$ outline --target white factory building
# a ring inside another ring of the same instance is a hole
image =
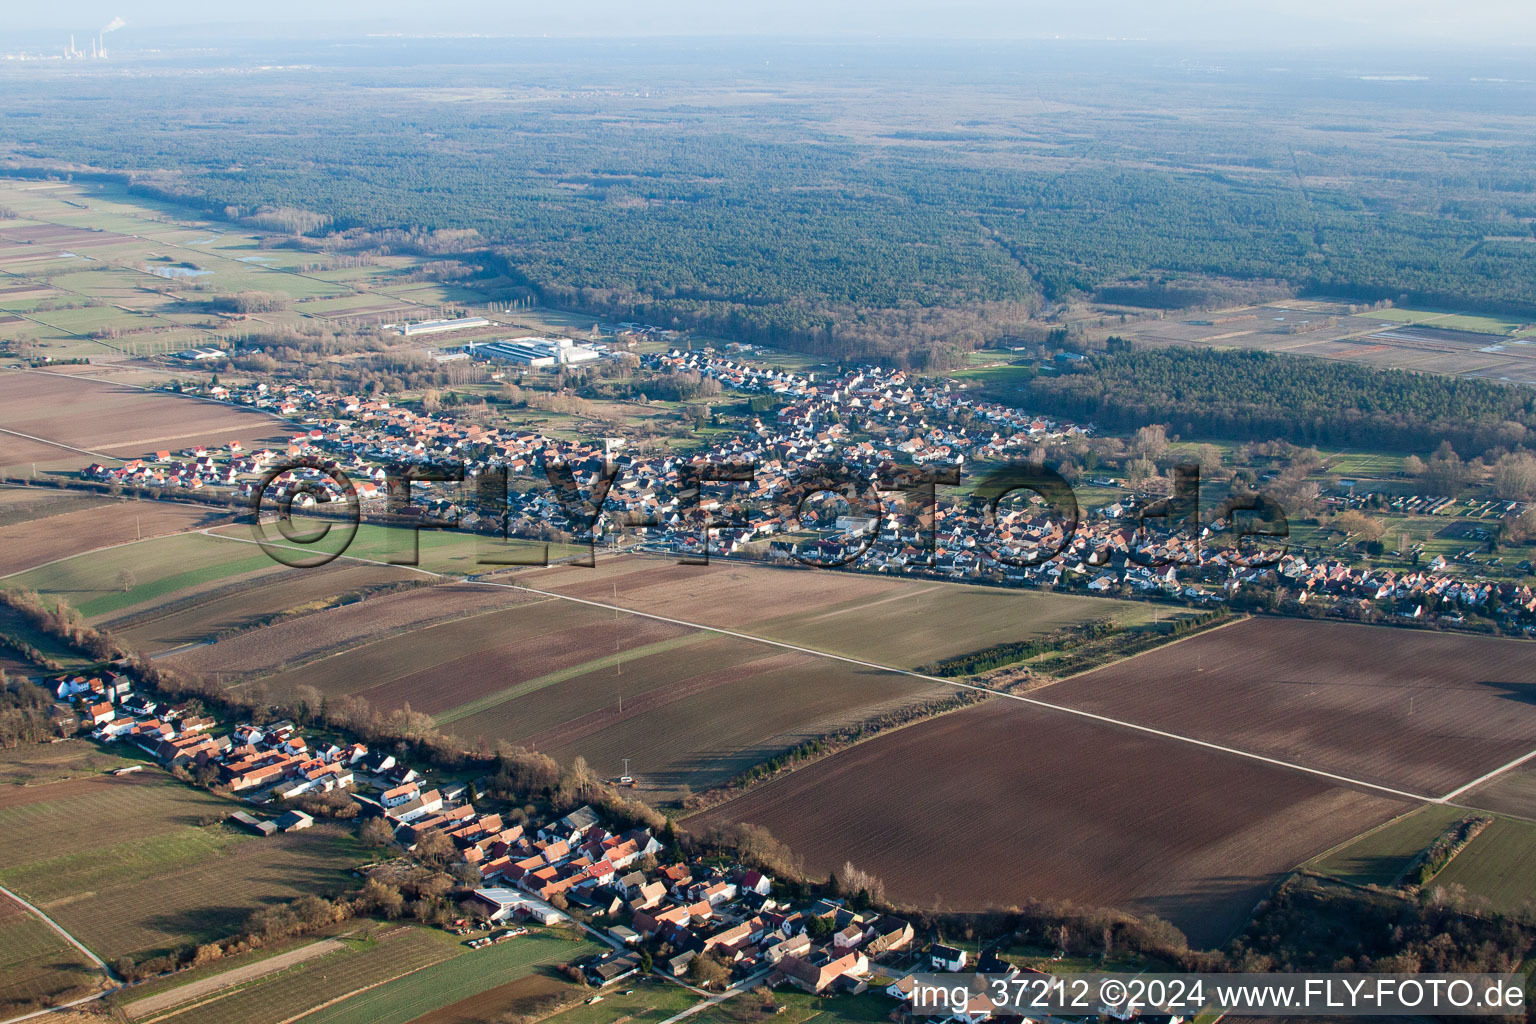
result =
[[[438,333],[490,326],[490,321],[481,317],[460,317],[462,318],[430,320],[389,326],[407,336]]]
[[[545,367],[589,362],[598,359],[601,354],[597,349],[577,344],[569,338],[528,337],[467,344],[464,349],[474,358],[505,362],[534,367]]]

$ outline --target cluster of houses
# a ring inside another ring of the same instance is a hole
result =
[[[88,477],[184,487],[217,487],[248,500],[263,476],[290,459],[308,458],[347,474],[364,505],[386,497],[386,466],[432,464],[463,470],[464,483],[412,482],[412,501],[433,517],[465,529],[542,538],[552,528],[577,536],[632,536],[639,547],[687,554],[794,559],[879,572],[1113,593],[1138,592],[1214,604],[1247,584],[1297,586],[1314,600],[1322,596],[1357,607],[1389,594],[1400,604],[1428,594],[1465,608],[1493,608],[1508,621],[1536,628],[1536,605],[1527,589],[1449,571],[1445,563],[1398,575],[1350,567],[1344,560],[1308,565],[1299,577],[1292,559],[1281,578],[1274,566],[1257,566],[1253,551],[1239,552],[1222,522],[1201,529],[1199,537],[1138,535],[1136,505],[1129,500],[1092,511],[1065,543],[1060,516],[1014,512],[990,520],[979,506],[941,503],[931,511],[885,492],[875,513],[809,532],[796,513],[803,495],[796,483],[809,467],[827,466],[874,486],[892,467],[956,469],[1025,456],[1043,444],[1089,433],[1091,428],[1033,416],[1014,407],[978,400],[952,381],[914,379],[902,371],[860,366],[825,377],[763,367],[726,350],[675,350],[641,357],[655,371],[698,374],[743,394],[773,399],[739,434],[717,440],[702,456],[613,454],[609,441],[555,441],[534,431],[461,422],[446,412],[431,413],[297,384],[218,387],[215,397],[272,411],[304,422],[283,450],[158,453],[118,468],[90,466]],[[489,472],[543,483],[550,464],[559,465],[579,501],[551,486],[509,487],[504,507],[492,507],[466,497]],[[277,478],[272,500],[292,495],[299,508],[325,499],[318,469],[292,469]],[[698,485],[690,469],[700,460],[752,464],[752,482]],[[1423,614],[1411,606],[1391,609],[1410,618]]]
[[[1301,556],[1286,556],[1268,574],[1269,578],[1297,591],[1302,604],[1319,597],[1354,602],[1361,610],[1376,609],[1384,604],[1401,617],[1416,619],[1426,616],[1428,607],[1436,607],[1439,618],[1458,623],[1465,611],[1494,609],[1523,618],[1536,616],[1536,590],[1526,585],[1437,574],[1446,564],[1442,556],[1430,562],[1427,570],[1401,571],[1378,567],[1362,567],[1332,558],[1309,561]]]
[[[310,743],[291,721],[238,725],[220,736],[215,721],[184,706],[166,706],[134,689],[130,677],[110,672],[100,676],[66,676],[53,683],[58,699],[73,703],[101,742],[135,746],[166,767],[214,770],[215,780],[256,806],[310,793],[343,791],[368,813],[384,817],[400,843],[413,849],[434,835],[451,842],[454,859],[474,868],[481,878],[471,897],[487,922],[506,925],[573,922],[602,938],[612,949],[579,965],[589,984],[606,987],[640,972],[648,959],[652,969],[679,980],[688,979],[696,958],[711,957],[741,986],[762,982],[820,995],[865,992],[875,977],[894,978],[881,990],[900,1002],[912,1018],[968,1024],[999,1018],[989,999],[970,1000],[940,1018],[912,1002],[915,972],[1017,973],[1019,969],[987,952],[974,965],[966,951],[937,942],[919,944],[911,922],[881,911],[857,909],[840,900],[826,899],[795,905],[775,893],[774,880],[757,869],[726,863],[669,859],[666,847],[646,828],[614,830],[587,804],[545,824],[509,822],[474,807],[466,784],[429,785],[419,772],[361,744]],[[260,836],[309,828],[314,818],[300,809],[284,809],[274,818],[253,811],[232,813],[232,822]],[[1067,1024],[1038,1017],[1035,1024]]]
[[[395,828],[435,827],[467,813],[466,786],[457,783],[431,787],[417,770],[400,764],[389,753],[373,753],[363,743],[311,743],[291,720],[259,725],[243,723],[220,735],[215,720],[183,706],[168,706],[134,689],[129,676],[110,672],[98,677],[70,676],[55,681],[55,696],[74,705],[93,737],[105,743],[132,745],[166,768],[181,768],[190,772],[211,771],[208,781],[225,787],[250,803],[261,804],[344,791],[373,813],[384,816]]]
[[[459,845],[465,860],[478,867],[486,884],[473,895],[494,922],[530,919],[546,923],[575,912],[607,926],[602,935],[614,949],[582,965],[589,982],[602,987],[640,971],[642,949],[650,950],[655,968],[673,977],[687,977],[695,957],[710,956],[726,965],[736,980],[765,976],[770,984],[789,984],[810,992],[863,991],[871,970],[871,959],[910,949],[915,935],[909,922],[876,912],[858,913],[830,900],[796,909],[774,896],[772,879],[754,868],[662,861],[663,846],[646,828],[612,834],[591,807],[583,806],[547,825],[504,828],[495,816],[442,827]]]
[[[891,1019],[961,1024],[980,1024],[984,1021],[1068,1024],[1067,1019],[1035,1014],[1025,1018],[995,1004],[995,978],[1046,973],[1010,963],[990,948],[977,956],[939,941],[920,942],[910,921],[878,910],[858,910],[842,900],[824,898],[796,905],[776,895],[774,881],[759,870],[726,863],[670,861],[647,829],[612,834],[591,807],[583,806],[550,824],[499,830],[495,816],[454,830],[466,859],[479,866],[486,884],[473,895],[486,919],[497,924],[527,921],[551,923],[573,917],[613,948],[578,965],[588,983],[601,988],[629,980],[647,967],[680,981],[688,979],[698,957],[710,957],[725,967],[736,989],[760,983],[823,996],[864,993],[879,978],[879,990],[897,1002]],[[965,991],[963,999],[936,1012],[916,990],[921,975],[955,974],[948,991]],[[1148,1024],[1182,1024],[1178,1016],[1142,1013],[1139,1018]]]

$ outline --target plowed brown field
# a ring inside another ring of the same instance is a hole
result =
[[[1196,945],[1217,945],[1237,930],[1276,877],[1312,855],[1406,809],[1410,804],[1245,758],[1009,701],[997,699],[882,736],[791,774],[688,821],[690,830],[727,820],[762,824],[804,858],[813,877],[850,862],[884,879],[890,896],[922,908],[981,909],[1041,897],[1155,913],[1179,925]]]
[[[1296,619],[1254,618],[1179,642],[1036,692],[1041,699],[1427,796],[1440,796],[1536,748],[1536,642]]]
[[[138,457],[155,450],[178,450],[199,444],[212,447],[238,440],[247,445],[278,442],[292,432],[286,424],[270,416],[224,404],[115,384],[51,374],[11,371],[0,374],[0,427],[78,448],[126,458]],[[88,461],[90,457],[11,435],[0,435],[0,466],[77,459]]]
[[[229,521],[230,514],[211,507],[148,501],[132,501],[90,506],[0,527],[0,576],[17,572],[51,561],[96,549]]]

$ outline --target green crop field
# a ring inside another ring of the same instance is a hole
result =
[[[757,1024],[769,1020],[789,1024],[876,1024],[887,1021],[895,1004],[890,997],[872,986],[871,990],[856,996],[844,995],[816,996],[786,988],[773,992],[769,998],[761,991],[747,993],[705,1010],[690,1019],[698,1024]]]
[[[912,581],[890,597],[871,600],[859,599],[812,612],[769,620],[753,625],[748,631],[765,637],[836,654],[906,669],[1002,643],[1026,639],[1072,624],[1110,618],[1127,625],[1151,621],[1154,608],[1146,603],[955,584]]]
[[[308,893],[334,894],[352,886],[351,868],[364,857],[349,833],[330,825],[262,840],[236,831],[223,821],[239,804],[176,782],[157,770],[126,777],[78,777],[31,786],[0,789],[0,882],[29,899],[106,960],[121,955],[144,956],[234,933],[252,909]]]
[[[1536,824],[1507,818],[1499,818],[1487,827],[1432,880],[1433,885],[1447,886],[1460,885],[1472,896],[1485,898],[1497,910],[1508,911],[1531,906],[1536,899]]]
[[[405,1024],[455,999],[467,998],[526,976],[540,967],[558,965],[589,956],[606,948],[584,939],[571,938],[559,932],[539,930],[481,950],[465,950],[458,955],[302,1017],[303,1024]]]
[[[1373,830],[1309,863],[1309,868],[1340,880],[1362,885],[1390,885],[1413,859],[1451,824],[1465,816],[1465,810],[1443,805],[1428,805]]]
[[[307,541],[328,524],[331,532],[311,543],[286,542],[275,524],[264,527],[270,543],[296,549],[290,552],[295,560],[305,560],[308,553],[323,554],[339,552],[348,557],[397,564],[409,564],[414,557],[416,567],[430,572],[466,574],[483,573],[506,567],[496,560],[513,560],[533,562],[544,558],[545,543],[515,539],[505,540],[456,529],[412,529],[361,523],[351,537],[342,523],[296,517],[289,531]],[[259,540],[252,525],[236,524],[214,532],[243,541]],[[583,554],[587,548],[553,543],[548,545],[548,558],[555,559]]]
[[[248,573],[277,568],[277,564],[255,546],[236,544],[196,534],[185,534],[124,545],[74,556],[9,578],[7,583],[35,590],[45,598],[63,600],[89,618],[107,615],[188,589]],[[132,585],[124,589],[122,573],[131,573]]]
[[[45,1000],[55,1001],[66,994],[82,991],[103,980],[101,972],[54,930],[8,898],[0,896],[0,1013],[10,1017],[12,1010],[20,1012]]]
[[[88,665],[91,661],[56,637],[38,631],[17,612],[8,607],[0,607],[0,635],[25,644],[68,670],[77,669]],[[9,648],[2,648],[0,652],[0,658],[15,664],[24,676],[36,670],[38,666],[22,660],[20,654]]]
[[[297,1017],[312,1009],[459,955],[464,948],[443,932],[408,926],[396,926],[377,931],[376,937],[347,941],[347,949],[307,961],[182,1008],[144,1018],[145,1022],[173,1021],[177,1024],[272,1024]]]
[[[630,978],[602,992],[602,1002],[588,1004],[583,1001],[545,1019],[545,1024],[657,1024],[703,1001],[700,996],[680,986],[667,983],[653,977],[644,979]]]
[[[1516,318],[1486,314],[1469,314],[1400,308],[1373,310],[1366,316],[1384,321],[1498,335],[1515,334],[1529,323]]]

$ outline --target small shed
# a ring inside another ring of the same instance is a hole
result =
[[[314,821],[312,816],[297,810],[290,810],[276,819],[276,826],[285,832],[289,832],[308,828],[312,826]]]
[[[278,825],[269,820],[260,819],[244,811],[238,811],[230,814],[230,819],[239,825],[260,836],[266,837],[275,834],[278,830]]]

